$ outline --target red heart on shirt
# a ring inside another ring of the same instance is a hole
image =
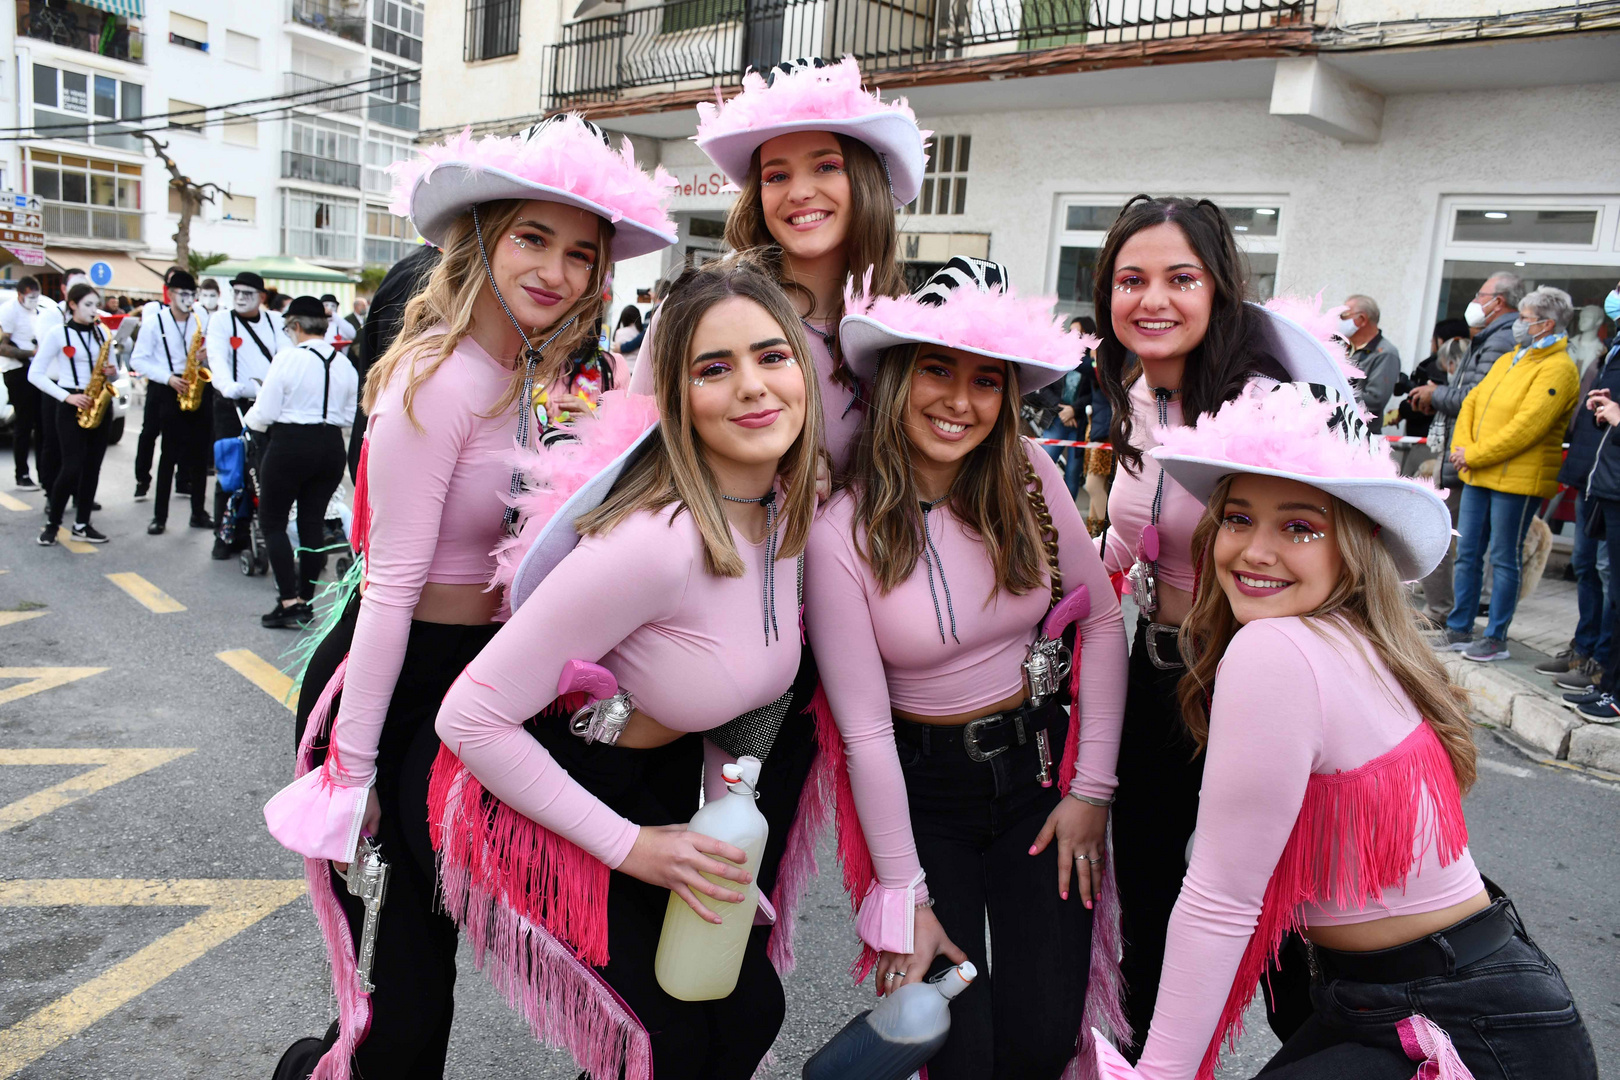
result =
[[[76,348],[72,346],[64,346],[62,350],[64,355],[71,359],[76,355]]]
[[[233,349],[239,349],[243,343],[243,339],[241,337],[233,336],[229,340],[230,344]]]

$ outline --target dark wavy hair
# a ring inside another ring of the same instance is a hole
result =
[[[1246,266],[1227,215],[1210,199],[1156,198],[1140,193],[1127,203],[1109,231],[1098,257],[1094,290],[1095,315],[1101,342],[1096,352],[1098,377],[1112,406],[1111,442],[1121,464],[1133,474],[1141,471],[1141,451],[1131,444],[1133,425],[1129,389],[1141,372],[1140,362],[1129,353],[1116,334],[1111,311],[1113,273],[1120,249],[1135,233],[1162,224],[1177,225],[1205,267],[1214,292],[1207,334],[1188,357],[1179,393],[1183,420],[1189,425],[1235,397],[1256,374],[1286,381],[1286,372],[1273,354],[1264,331],[1264,315],[1244,303],[1249,296]]]

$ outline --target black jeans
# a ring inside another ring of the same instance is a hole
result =
[[[162,417],[160,397],[152,392],[159,384],[148,380],[143,408],[142,427],[138,438],[134,466],[135,477],[138,486],[149,486],[152,478],[152,470],[157,444],[162,428]]]
[[[1613,636],[1620,631],[1620,603],[1608,606],[1611,621],[1606,636],[1613,643],[1610,648],[1610,661],[1601,678],[1598,688],[1604,692],[1620,696],[1620,639]],[[1620,501],[1597,499],[1595,505],[1604,523],[1604,535],[1611,544],[1611,550],[1620,550],[1612,545],[1620,539]]]
[[[174,481],[177,471],[189,493],[193,516],[208,516],[205,487],[206,471],[203,446],[211,429],[211,417],[201,409],[189,412],[181,409],[177,392],[167,385],[148,383],[148,396],[156,398],[162,441],[154,494],[153,521],[166,524]]]
[[[28,461],[31,448],[38,457],[43,452],[42,422],[40,400],[43,396],[37,387],[27,381],[27,362],[24,366],[4,373],[3,379],[8,398],[14,410],[12,433],[16,481],[22,481],[30,475]]]
[[[340,429],[330,424],[276,424],[272,429],[271,438],[259,470],[261,524],[281,599],[313,599],[316,582],[325,568],[325,511],[332,496],[341,482],[345,463],[344,446]],[[286,529],[294,502],[298,508],[298,530],[301,552],[295,572],[292,546]]]
[[[39,473],[38,482],[48,501],[61,467],[61,452],[57,428],[58,416],[67,412],[69,424],[73,422],[73,409],[41,391],[39,395],[41,436],[37,456]]]
[[[371,996],[372,1016],[368,1034],[352,1056],[356,1076],[432,1080],[442,1078],[453,1016],[457,927],[438,905],[436,866],[428,831],[427,794],[429,774],[440,745],[433,726],[441,700],[463,668],[493,636],[498,626],[459,626],[412,621],[402,670],[392,695],[378,747],[376,789],[381,809],[378,843],[391,871],[379,928],[372,977],[377,989]],[[313,654],[303,682],[294,738],[301,738],[311,708],[349,647],[359,607],[357,596]],[[365,911],[334,872],[331,883],[358,946]],[[334,1044],[339,1034],[335,1022],[327,1033],[327,1046]],[[318,746],[314,757],[324,761],[326,747]]]
[[[75,501],[76,522],[81,525],[89,525],[111,423],[110,413],[97,428],[87,430],[78,426],[76,408],[52,401],[56,408],[55,424],[60,466],[50,489],[48,504],[48,522],[56,527],[62,523],[69,497]]]
[[[749,1080],[771,1047],[785,1015],[785,996],[778,976],[767,958],[766,937],[757,931],[749,939],[736,989],[724,999],[691,1003],[670,997],[655,980],[654,961],[671,892],[615,871],[610,876],[608,896],[609,964],[597,970],[629,1007],[650,1036],[656,1080]],[[571,777],[621,815],[643,826],[688,821],[702,777],[702,745],[699,736],[689,735],[658,749],[635,749],[587,743],[568,733],[565,716],[553,715],[531,719],[529,729]]]
[[[1593,1047],[1569,991],[1555,964],[1532,942],[1519,923],[1516,935],[1493,954],[1448,974],[1406,982],[1373,983],[1339,979],[1316,983],[1310,990],[1314,1013],[1259,1074],[1269,1080],[1411,1080],[1415,1064],[1402,1049],[1395,1024],[1418,1012],[1446,1031],[1475,1080],[1598,1080]],[[1510,901],[1499,897],[1491,907],[1456,925],[1501,914],[1503,909],[1517,923]]]
[[[936,915],[944,931],[981,973],[951,1004],[952,1023],[946,1044],[927,1066],[932,1080],[1039,1080],[1058,1077],[1075,1053],[1088,979],[1092,921],[1076,889],[1063,901],[1057,891],[1057,843],[1052,843],[1037,857],[1027,852],[1064,793],[1056,786],[1040,787],[1035,738],[980,763],[969,759],[962,745],[962,728],[910,723],[896,718],[896,743],[907,791],[912,827]],[[1067,713],[1059,704],[1045,706],[1053,763],[1061,760],[1068,729]],[[989,967],[985,936],[987,914],[994,968]],[[950,965],[942,956],[932,966],[935,972]]]

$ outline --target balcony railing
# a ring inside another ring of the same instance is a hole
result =
[[[283,72],[283,93],[287,95],[307,95],[312,98],[325,96],[322,92],[338,93],[338,84],[300,73],[294,72]]]
[[[293,0],[291,11],[291,21],[364,45],[367,20],[362,6],[356,10],[344,11],[349,5],[319,2],[321,0]]]
[[[550,49],[542,107],[549,111],[614,100],[626,91],[683,90],[738,84],[743,73],[795,58],[856,56],[864,70],[906,69],[934,63],[1080,44],[1094,45],[1293,28],[1309,24],[1315,0],[668,0],[662,4],[581,20],[564,27],[561,42]]]
[[[119,241],[140,241],[142,237],[142,213],[116,210],[76,204],[48,202],[43,207],[44,229],[48,237],[57,237]]]
[[[360,185],[360,165],[284,150],[282,154],[282,177],[358,189]]]
[[[70,2],[47,3],[43,0],[31,0],[18,6],[17,29],[22,36],[133,63],[144,63],[144,35],[138,30],[131,28],[125,19]]]

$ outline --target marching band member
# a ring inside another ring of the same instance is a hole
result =
[[[358,377],[352,365],[324,342],[327,316],[319,301],[307,295],[293,299],[284,322],[296,344],[276,354],[246,419],[255,430],[270,429],[271,439],[259,467],[261,522],[279,592],[279,604],[260,619],[266,628],[298,629],[314,618],[309,605],[325,563],[325,509],[342,480],[347,455],[341,429],[353,421],[358,393]],[[297,502],[300,555],[296,572],[288,528],[289,512]]]
[[[163,429],[162,395],[144,394],[142,426],[137,441],[134,469],[136,481],[134,501],[144,501],[149,495],[153,465],[157,455],[157,445]],[[141,305],[138,319],[127,318],[120,323],[116,336],[116,347],[125,352],[128,367],[133,371],[133,354],[138,335],[151,326],[168,298],[169,283],[176,274],[184,272],[179,267],[171,266],[164,272],[164,300],[147,302]],[[185,488],[190,473],[183,469],[177,471],[176,481],[181,494],[190,494]]]
[[[231,439],[242,433],[238,409],[247,410],[266,377],[273,358],[293,345],[284,329],[282,317],[263,308],[264,284],[261,275],[245,270],[231,279],[232,300],[230,312],[210,318],[207,330],[209,366],[215,397],[212,419],[212,440]],[[217,535],[210,557],[224,560],[246,543],[242,538],[230,545]],[[216,484],[214,494],[214,520],[223,531],[227,494]],[[245,530],[237,528],[235,536],[245,538]]]
[[[1179,645],[1187,667],[1178,691],[1182,716],[1205,765],[1189,866],[1171,920],[1157,1009],[1136,1070],[1099,1043],[1102,1076],[1176,1080],[1212,1077],[1224,1044],[1236,1044],[1246,1007],[1288,933],[1304,934],[1312,982],[1310,1014],[1259,1074],[1266,1080],[1407,1080],[1411,1078],[1597,1080],[1591,1041],[1559,970],[1531,939],[1510,900],[1479,874],[1471,857],[1461,799],[1476,778],[1476,751],[1466,698],[1421,636],[1403,584],[1431,571],[1448,547],[1452,523],[1443,500],[1430,485],[1401,477],[1388,444],[1372,436],[1352,397],[1316,384],[1253,387],[1194,426],[1165,429],[1150,457],[1206,509],[1191,538],[1198,572]]]
[[[84,391],[91,386],[103,345],[110,339],[97,317],[101,297],[95,287],[81,281],[67,292],[68,322],[45,331],[29,367],[28,381],[42,393],[45,439],[55,442],[57,467],[49,491],[45,526],[36,541],[43,546],[55,545],[70,495],[75,501],[76,521],[71,532],[72,539],[98,544],[107,542],[107,537],[92,526],[91,517],[110,425],[105,417],[92,429],[78,425],[77,410],[92,407],[93,401]],[[117,369],[109,356],[101,372],[109,379],[117,378]]]
[[[208,427],[202,407],[189,411],[181,409],[181,396],[191,388],[184,376],[193,339],[201,330],[201,320],[194,310],[197,283],[187,271],[177,270],[170,274],[167,287],[168,303],[157,306],[152,317],[139,334],[131,360],[132,369],[147,379],[147,395],[156,398],[162,440],[152,518],[146,532],[154,536],[165,532],[169,502],[175,474],[179,470],[191,502],[190,527],[211,529],[213,522],[206,509],[206,452]]]
[[[328,293],[319,298],[328,319],[328,327],[325,333],[325,339],[328,344],[339,341],[346,342],[340,349],[347,357],[349,348],[355,340],[357,331],[354,325],[340,313],[340,305],[335,294]]]
[[[1093,912],[1106,878],[1107,824],[1125,693],[1125,641],[1118,602],[1062,475],[1043,450],[1017,435],[1019,398],[1078,367],[1084,342],[1052,319],[1050,301],[1015,299],[999,264],[956,256],[908,299],[851,297],[839,333],[846,360],[870,396],[844,490],[833,497],[811,531],[808,560],[806,625],[831,713],[847,751],[850,796],[860,821],[838,823],[846,869],[875,865],[874,881],[852,880],[858,932],[878,970],[880,995],[925,978],[937,967],[966,959],[987,971],[986,917],[994,940],[994,981],[976,981],[954,1000],[949,1038],[927,1067],[934,1080],[1059,1077],[1074,1056],[1080,1035],[1093,1024],[1117,1030],[1120,1010],[1115,911]],[[1075,707],[1028,667],[1038,639],[1062,640],[1049,617],[1082,598]]]
[[[356,484],[355,540],[364,557],[365,587],[321,641],[305,673],[296,784],[279,795],[300,827],[271,826],[277,838],[302,854],[333,969],[340,1016],[326,1039],[296,1042],[283,1061],[295,1076],[324,1054],[330,1075],[347,1078],[352,1060],[362,1076],[437,1077],[443,1072],[453,1010],[457,926],[439,908],[426,808],[428,773],[439,747],[432,721],[448,686],[497,630],[501,598],[487,588],[494,566],[490,552],[508,536],[511,447],[537,444],[533,387],[547,383],[593,327],[602,305],[602,281],[611,261],[654,252],[674,242],[674,225],[664,208],[672,178],[647,175],[591,123],[561,116],[532,128],[524,137],[452,138],[397,171],[394,206],[444,256],[408,304],[400,335],[369,371],[364,397],[369,426]],[[330,868],[348,869],[361,827],[379,839],[392,871],[380,924],[373,993],[362,992],[354,961],[364,910]],[[332,845],[315,840],[308,829],[325,820],[354,822]],[[325,728],[335,711],[328,753]]]

